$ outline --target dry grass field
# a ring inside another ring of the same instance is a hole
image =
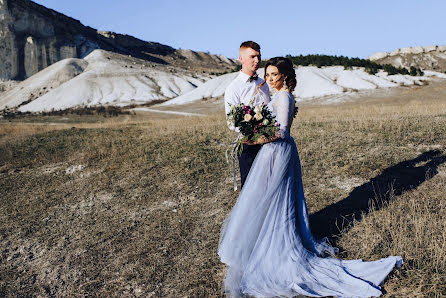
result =
[[[232,171],[225,158],[225,152],[233,137],[227,129],[222,110],[205,117],[158,116],[154,113],[106,118],[95,116],[34,116],[0,121],[0,297],[37,296],[43,297],[78,296],[204,297],[219,296],[225,267],[218,261],[217,250],[220,226],[238,197],[232,189]],[[304,182],[313,231],[317,235],[329,237],[341,250],[340,258],[360,258],[370,260],[391,255],[401,255],[405,262],[402,268],[393,272],[385,283],[386,297],[446,297],[446,82],[419,87],[403,88],[391,96],[371,96],[349,103],[333,105],[302,105],[292,130],[302,162]]]

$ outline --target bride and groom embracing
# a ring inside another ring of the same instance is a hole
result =
[[[338,250],[328,244],[326,239],[318,240],[311,234],[302,181],[300,160],[294,139],[290,135],[290,130],[295,114],[294,98],[292,94],[297,82],[292,62],[288,58],[278,57],[268,60],[265,66],[264,81],[255,74],[261,62],[260,46],[252,41],[242,42],[240,49],[240,60],[242,68],[238,76],[227,88],[225,94],[225,106],[227,115],[232,105],[253,103],[257,105],[266,104],[279,124],[278,131],[270,138],[262,137],[254,141],[245,141],[239,160],[242,188],[237,201],[222,227],[218,251],[221,261],[227,265],[227,270],[224,283],[224,293],[233,296],[241,296],[246,295],[264,297],[306,295],[316,297],[328,296],[347,297],[368,297],[381,295],[380,285],[395,266],[400,267],[403,260],[397,255],[370,262],[359,260],[341,260],[334,257]],[[274,96],[270,98],[268,85],[276,91]],[[234,126],[228,122],[229,129],[235,130]]]

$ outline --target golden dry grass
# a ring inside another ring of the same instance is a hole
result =
[[[232,139],[221,112],[207,117],[195,118],[143,116],[121,116],[112,119],[92,118],[61,119],[57,117],[28,118],[0,124],[0,296],[206,296],[219,296],[224,269],[216,254],[221,224],[235,202],[238,194],[232,191],[232,172],[226,162],[224,153]],[[402,255],[405,261],[403,268],[393,273],[384,285],[388,296],[438,297],[446,295],[446,226],[445,200],[446,178],[446,97],[441,96],[446,88],[436,85],[402,90],[400,96],[389,98],[370,98],[351,103],[327,106],[302,105],[292,130],[302,161],[305,188],[313,229],[317,234],[329,236],[342,250],[342,258],[374,259],[390,255]]]

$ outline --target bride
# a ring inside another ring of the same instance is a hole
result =
[[[340,260],[333,257],[337,251],[324,240],[318,241],[311,234],[306,203],[303,190],[300,162],[296,145],[290,134],[290,129],[293,119],[294,99],[292,93],[296,85],[296,77],[292,63],[288,58],[277,57],[269,60],[265,67],[265,81],[277,91],[268,106],[272,111],[280,125],[280,131],[271,139],[261,139],[255,142],[264,144],[258,154],[255,160],[235,205],[223,224],[218,251],[221,261],[228,266],[223,288],[227,294],[235,296],[250,295],[260,297],[306,295],[316,297],[327,296],[350,297],[368,297],[381,295],[380,285],[395,266],[402,266],[402,257],[394,256],[370,262],[359,260]]]

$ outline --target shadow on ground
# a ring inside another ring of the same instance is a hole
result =
[[[438,174],[438,166],[446,162],[446,155],[442,155],[442,152],[438,150],[431,150],[420,155],[413,159],[401,162],[384,170],[381,174],[373,178],[368,182],[356,187],[346,198],[319,211],[310,215],[310,222],[312,231],[316,236],[328,237],[331,241],[336,242],[336,236],[340,234],[340,230],[346,231],[351,227],[354,220],[359,220],[371,210],[377,210],[381,208],[391,199],[399,196],[406,191],[414,189],[426,181]]]

